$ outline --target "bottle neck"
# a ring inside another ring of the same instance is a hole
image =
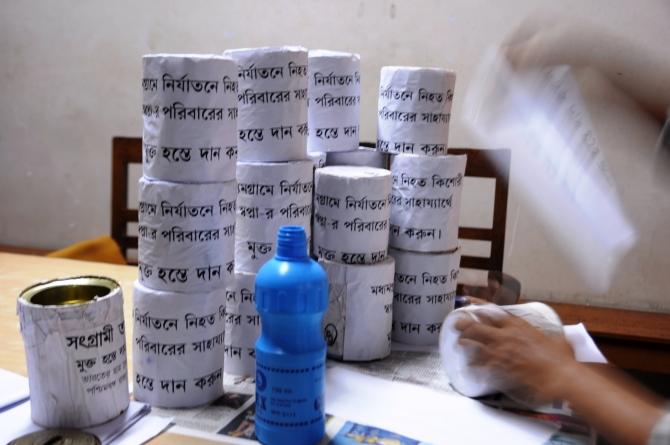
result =
[[[307,242],[304,228],[297,226],[282,226],[279,230],[277,240],[276,258],[280,260],[291,261],[299,261],[308,259]]]

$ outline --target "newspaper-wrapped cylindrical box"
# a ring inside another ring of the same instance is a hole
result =
[[[310,50],[308,61],[309,82],[308,93],[308,123],[309,127],[308,144],[310,150],[326,152],[337,151],[348,151],[357,149],[359,142],[360,98],[360,56],[356,54],[323,50]]]
[[[229,181],[235,179],[235,165],[237,157],[237,67],[231,59],[218,55],[172,54],[157,54],[143,56],[143,167],[144,175],[151,178],[179,182],[196,182]]]
[[[30,391],[31,417],[34,423],[46,428],[86,428],[109,421],[127,409],[129,402],[123,299],[121,287],[117,282],[108,278],[88,276],[54,280],[34,285],[24,290],[18,299],[17,310],[25,348]]]
[[[313,254],[323,259],[350,264],[372,264],[382,261],[387,256],[388,244],[391,180],[390,171],[381,169],[356,166],[332,166],[315,170],[315,178],[313,244]]]
[[[377,150],[392,153],[411,153],[425,155],[444,155],[447,151],[448,135],[452,100],[456,76],[453,71],[435,68],[403,67],[388,66],[381,68],[381,74],[378,105],[378,129]]]
[[[256,273],[264,263],[273,256],[277,231],[281,225],[298,225],[304,227],[309,238],[312,212],[313,165],[310,160],[288,162],[239,162],[237,167],[238,189],[235,250],[236,271],[248,273]]]
[[[479,397],[503,391],[515,399],[534,406],[535,402],[532,394],[525,388],[517,386],[503,375],[481,366],[473,366],[469,364],[473,350],[457,343],[461,333],[455,329],[455,323],[461,318],[470,318],[476,321],[480,321],[479,315],[485,315],[491,318],[503,317],[510,314],[524,319],[536,328],[550,336],[559,337],[564,335],[561,321],[557,314],[547,305],[535,302],[518,305],[501,306],[491,305],[472,305],[456,310],[449,314],[444,322],[440,335],[440,350],[442,362],[450,382],[458,392],[470,397]]]
[[[454,308],[458,274],[460,269],[460,250],[449,253],[421,253],[390,249],[390,254],[395,260],[396,264],[394,282],[392,339],[401,343],[420,345],[437,345],[443,320]]]
[[[320,259],[319,262],[328,274],[329,284],[329,305],[323,321],[324,336],[327,343],[329,357],[349,361],[365,361],[382,359],[390,354],[394,271],[394,259],[389,257],[382,262],[370,265],[348,265]]]
[[[234,267],[233,235],[235,216],[236,182],[191,184],[150,180],[142,177],[139,182],[139,201],[138,205],[139,227],[139,250],[138,254],[139,280],[145,285],[153,289],[181,291],[204,291],[224,287],[232,278]]]
[[[225,292],[224,288],[202,293],[183,293],[153,290],[136,281],[134,285],[133,332],[133,393],[136,400],[163,407],[176,408],[202,405],[219,397],[223,392],[224,340],[225,326]]]
[[[238,124],[238,160],[243,161],[288,161],[305,159],[308,128],[307,120],[308,54],[306,49],[301,47],[279,47],[275,48],[254,48],[229,50],[224,53],[234,59],[238,67],[238,107],[239,111]]]
[[[466,161],[466,155],[451,155],[430,157],[410,154],[395,155],[391,162],[392,186],[389,246],[402,249],[423,252],[445,252],[458,248],[458,233],[461,193]]]
[[[234,285],[226,288],[226,303],[225,346],[224,350],[225,356],[225,372],[228,374],[244,376],[255,376],[255,343],[260,333],[260,318],[255,306],[255,274],[236,273]]]
[[[326,166],[348,165],[357,166],[363,166],[387,169],[389,168],[389,155],[386,153],[380,152],[368,147],[360,147],[357,149],[352,151],[342,152],[329,152],[326,156]]]

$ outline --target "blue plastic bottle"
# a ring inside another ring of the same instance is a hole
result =
[[[256,397],[255,430],[257,438],[264,444],[273,445],[277,444],[306,445],[316,444],[325,433],[324,401],[326,346],[322,334],[321,323],[328,304],[328,278],[323,268],[309,257],[305,230],[298,226],[282,226],[278,232],[276,255],[261,268],[256,277],[255,288],[256,307],[261,318],[261,334],[256,343]]]

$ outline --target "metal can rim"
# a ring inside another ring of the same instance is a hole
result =
[[[21,291],[18,298],[21,303],[39,307],[62,306],[57,304],[51,305],[38,304],[31,301],[35,296],[48,289],[64,286],[99,286],[108,289],[108,292],[86,302],[66,305],[69,307],[74,307],[81,306],[104,299],[112,295],[118,289],[122,289],[118,281],[108,277],[92,275],[82,275],[73,277],[61,278],[57,278],[32,284]]]

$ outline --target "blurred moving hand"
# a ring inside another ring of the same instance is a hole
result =
[[[457,322],[455,327],[462,332],[459,342],[462,346],[474,347],[476,351],[474,365],[487,367],[511,380],[513,387],[523,387],[532,391],[536,397],[545,402],[549,402],[560,397],[560,377],[564,367],[573,365],[574,357],[571,347],[563,337],[550,337],[520,318],[512,316],[501,318],[488,317],[477,314],[483,322],[477,322],[472,319],[462,318]]]
[[[616,34],[598,27],[591,23],[564,18],[535,17],[524,21],[503,45],[503,50],[511,64],[517,69],[538,68],[559,65],[569,65],[575,67],[589,67],[597,70],[612,83],[637,102],[648,112],[661,122],[665,120],[670,102],[670,59],[664,46],[644,44],[640,41],[649,42],[658,40],[654,29],[647,29],[648,36],[638,36],[638,40],[631,38],[623,29]]]
[[[582,416],[602,434],[614,443],[628,445],[647,444],[654,427],[664,414],[661,400],[644,389],[622,374],[611,370],[601,372],[590,366],[576,361],[571,348],[563,338],[551,338],[522,319],[509,315],[503,318],[482,317],[480,322],[465,319],[459,320],[455,327],[461,332],[460,343],[474,348],[472,365],[488,367],[493,371],[502,373],[517,384],[535,392],[536,396],[543,400],[562,399],[568,401],[573,409]]]

